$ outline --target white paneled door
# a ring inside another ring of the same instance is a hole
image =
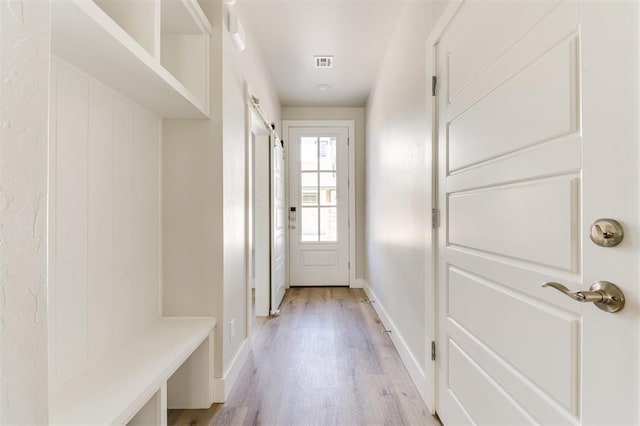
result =
[[[638,424],[639,340],[638,299],[638,2],[570,1],[468,1],[459,6],[437,41],[439,164],[439,204],[443,219],[439,234],[438,289],[439,304],[438,359],[438,413],[445,424]],[[619,313],[607,313],[591,303],[580,303],[550,287],[542,288],[544,282],[558,282],[572,290],[589,290],[591,284],[602,279],[617,284],[627,296],[626,306]],[[592,222],[601,217],[618,219],[628,234],[617,247],[599,247],[587,236]]]
[[[271,275],[270,298],[270,313],[273,315],[277,313],[284,296],[286,289],[286,227],[285,174],[284,151],[282,141],[276,140],[273,135],[270,140],[272,142],[271,169],[271,231]]]
[[[294,286],[315,285],[349,285],[349,231],[348,226],[349,214],[348,179],[348,127],[290,127],[289,131],[290,209],[289,213],[290,233],[290,284]]]

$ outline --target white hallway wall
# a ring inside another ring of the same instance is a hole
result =
[[[247,303],[245,257],[245,221],[246,205],[245,201],[246,181],[246,129],[248,117],[246,105],[245,83],[260,100],[260,105],[267,118],[276,124],[276,128],[280,134],[280,103],[272,80],[257,44],[251,33],[250,28],[246,28],[246,49],[240,53],[236,48],[227,29],[227,14],[225,13],[223,32],[223,149],[224,259],[224,329],[220,330],[224,336],[224,344],[223,363],[225,370],[241,367],[242,357],[235,359],[242,347],[247,341]],[[235,319],[236,336],[231,339],[229,323]],[[237,13],[242,22],[242,11],[237,4],[230,11]]]
[[[46,424],[48,420],[48,395],[46,253],[47,242],[46,223],[48,104],[50,27],[49,4],[45,2],[24,2],[13,0],[0,3],[0,56],[3,61],[1,76],[2,107],[0,111],[0,382],[0,424]]]
[[[214,28],[210,50],[211,60],[210,79],[211,118],[207,120],[165,120],[163,129],[164,299],[164,314],[169,315],[212,315],[217,318],[215,372],[218,379],[216,399],[220,401],[229,390],[234,378],[247,353],[247,295],[245,281],[245,145],[247,112],[246,106],[245,83],[249,85],[260,101],[265,114],[276,123],[280,122],[280,105],[274,88],[249,28],[246,29],[246,48],[242,53],[237,51],[227,30],[227,11],[220,1],[201,2]],[[235,336],[231,337],[229,324],[232,319],[235,323]]]
[[[431,229],[431,181],[430,104],[428,97],[425,42],[435,22],[444,9],[446,1],[431,2],[407,2],[401,14],[366,107],[366,205],[365,210],[366,222],[365,243],[366,247],[365,276],[367,290],[376,300],[376,307],[386,312],[387,327],[394,327],[392,336],[416,384],[427,402],[433,397],[429,388],[433,376],[426,348],[431,339],[432,325],[426,325],[427,313],[426,290],[429,286],[432,271],[428,262],[432,252]]]

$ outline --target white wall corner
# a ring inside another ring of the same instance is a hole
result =
[[[399,332],[392,319],[387,313],[384,307],[378,299],[372,289],[365,280],[361,279],[363,284],[363,288],[369,300],[375,302],[371,304],[378,315],[383,324],[387,330],[391,330],[390,336],[393,344],[398,352],[403,363],[407,369],[422,399],[428,404],[427,397],[427,385],[426,375],[420,364]]]
[[[214,403],[222,403],[226,401],[233,386],[237,380],[247,359],[251,349],[251,346],[248,339],[245,339],[239,349],[234,358],[227,369],[224,373],[223,377],[214,379]]]
[[[356,278],[351,284],[350,287],[353,288],[364,288],[365,284],[365,282],[364,280],[360,278]]]

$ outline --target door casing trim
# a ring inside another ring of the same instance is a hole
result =
[[[439,189],[444,185],[439,180],[439,163],[438,92],[440,88],[436,87],[436,95],[432,96],[431,90],[424,94],[429,98],[426,105],[431,105],[431,150],[427,152],[427,162],[431,164],[432,172],[430,177],[432,189],[431,207],[437,212],[438,227],[427,229],[432,249],[425,258],[426,276],[430,278],[431,283],[427,282],[425,290],[425,316],[426,326],[425,353],[426,358],[425,365],[430,366],[425,369],[425,377],[427,382],[431,379],[431,383],[425,383],[425,391],[424,400],[433,415],[437,416],[437,411],[439,407],[438,388],[439,379],[438,374],[439,359],[437,350],[440,346],[438,313],[440,309],[447,309],[443,306],[439,306],[440,276],[438,268],[439,238],[447,238],[440,230],[445,229],[447,218],[445,214],[440,214],[439,195]],[[426,87],[430,89],[432,76],[437,76],[437,61],[438,45],[441,38],[465,0],[451,0],[435,24],[426,41]],[[431,341],[435,346],[435,361],[431,355]]]

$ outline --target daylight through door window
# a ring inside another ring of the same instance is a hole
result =
[[[300,237],[302,242],[338,242],[337,223],[338,194],[337,189],[337,157],[336,152],[337,138],[332,136],[302,136],[300,140],[300,199],[301,213],[300,218],[301,230]]]

